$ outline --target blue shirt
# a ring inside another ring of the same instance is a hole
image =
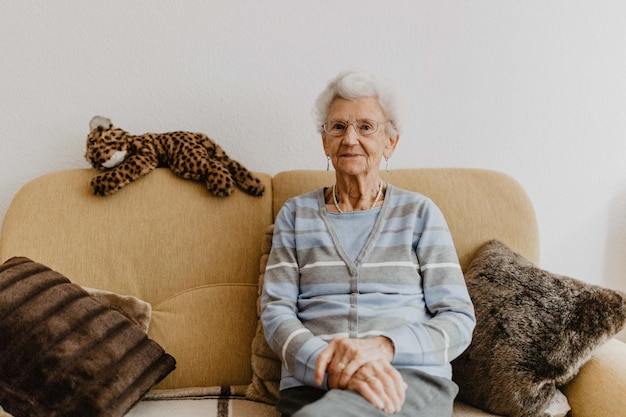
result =
[[[335,230],[335,233],[339,240],[342,248],[354,262],[361,252],[373,228],[376,219],[380,211],[380,207],[369,210],[359,211],[344,213],[339,213],[327,212],[329,218]]]

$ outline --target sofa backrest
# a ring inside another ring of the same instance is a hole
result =
[[[419,192],[431,198],[443,212],[449,225],[463,270],[467,268],[477,249],[490,239],[499,239],[511,248],[535,263],[539,262],[539,237],[534,209],[526,193],[517,181],[505,174],[491,170],[456,168],[393,169],[382,173],[383,180],[403,189]],[[302,192],[334,184],[334,172],[301,170],[278,173],[273,180],[274,197],[273,206],[274,217],[287,199]]]
[[[268,190],[263,197],[253,197],[238,190],[226,198],[215,197],[199,182],[182,180],[167,169],[158,169],[111,196],[98,198],[92,194],[89,184],[96,171],[79,169],[53,173],[36,179],[22,188],[14,198],[5,217],[0,238],[0,255],[2,262],[13,256],[25,256],[60,272],[76,284],[136,296],[151,303],[153,307],[149,335],[177,359],[177,369],[160,384],[160,388],[246,384],[251,378],[250,347],[257,320],[256,303],[262,235],[272,220],[270,176],[259,174]]]

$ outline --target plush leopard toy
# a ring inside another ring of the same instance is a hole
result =
[[[228,196],[233,192],[235,184],[251,195],[260,196],[264,191],[264,185],[244,167],[236,161],[229,158],[221,148],[204,134],[180,131],[160,134],[150,133],[134,136],[113,125],[110,120],[101,116],[95,116],[90,122],[90,132],[87,137],[85,158],[94,168],[107,171],[93,178],[91,184],[95,194],[104,196],[112,194],[131,182],[147,174],[157,167],[168,167],[176,174],[183,178],[205,182],[207,189],[217,196]]]

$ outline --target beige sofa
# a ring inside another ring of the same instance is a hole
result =
[[[274,175],[258,174],[267,187],[263,197],[253,197],[239,191],[226,198],[213,197],[200,183],[180,179],[166,169],[159,169],[110,197],[93,197],[88,183],[96,171],[77,169],[48,174],[25,185],[15,197],[3,221],[0,239],[0,258],[2,262],[14,256],[25,256],[60,272],[77,284],[137,296],[153,305],[149,335],[177,360],[177,368],[159,384],[149,396],[130,411],[128,416],[275,416],[273,406],[245,399],[245,391],[252,378],[251,348],[257,325],[258,280],[263,267],[262,250],[268,250],[272,221],[285,200],[292,196],[333,182],[333,173],[322,171],[294,171]],[[448,220],[462,265],[466,269],[476,249],[489,239],[497,238],[530,260],[537,262],[539,251],[538,230],[532,205],[520,185],[508,176],[493,171],[466,169],[409,169],[384,172],[384,180],[400,187],[418,191],[431,197],[440,207]],[[566,390],[574,417],[614,417],[626,415],[626,344],[613,339],[594,355]],[[454,416],[486,416],[491,415],[457,401]]]

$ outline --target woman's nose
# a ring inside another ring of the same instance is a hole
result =
[[[349,124],[345,132],[343,142],[346,143],[350,144],[354,144],[358,142],[359,134],[356,128],[356,124]]]

